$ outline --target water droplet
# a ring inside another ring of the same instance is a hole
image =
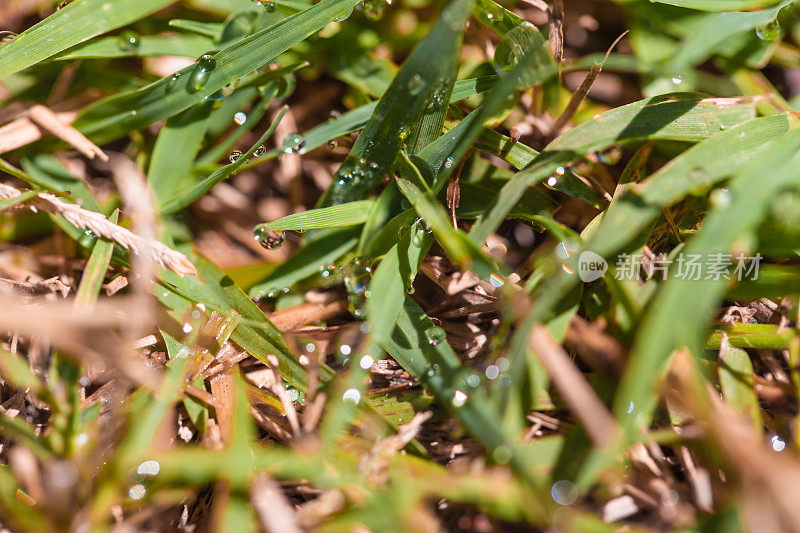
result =
[[[327,141],[327,145],[329,149],[335,149],[337,146],[337,141],[334,139]]]
[[[316,345],[313,343],[307,343],[305,347],[306,351],[310,353],[314,352],[316,349]]]
[[[254,230],[255,238],[261,246],[268,250],[273,250],[281,247],[285,241],[285,234],[283,231],[273,230],[268,230],[261,225]]]
[[[57,11],[67,6],[71,1],[72,0],[63,0],[63,1],[59,3],[56,9],[56,11]]]
[[[242,157],[243,153],[242,151],[237,149],[238,150],[233,150],[229,155],[229,159],[230,163],[234,163],[235,162],[240,158]]]
[[[547,185],[550,187],[555,187],[558,183],[558,179],[554,176],[550,176],[547,181]]]
[[[502,278],[498,275],[494,273],[492,273],[489,278],[489,281],[493,286],[498,288],[504,285],[504,282]]]
[[[496,365],[502,373],[508,370],[510,366],[509,360],[508,359],[504,357],[499,357],[495,362]]]
[[[365,355],[360,359],[359,364],[362,369],[368,369],[372,367],[374,363],[374,359],[370,356],[369,355]]]
[[[499,368],[495,365],[491,365],[486,368],[485,373],[486,377],[491,380],[492,380],[496,379],[499,375],[500,373]]]
[[[571,505],[577,500],[578,494],[577,486],[573,482],[566,480],[559,480],[554,483],[551,489],[551,494],[556,503],[565,506]]]
[[[301,152],[304,147],[306,143],[305,138],[301,134],[297,133],[292,133],[287,135],[283,142],[283,149],[284,153],[291,154],[296,154]]]
[[[451,168],[454,162],[454,160],[452,157],[448,157],[445,162],[444,166],[449,169],[450,168]]]
[[[212,94],[205,97],[205,101],[214,102],[218,102],[225,98],[223,97],[225,96],[222,91],[223,90],[219,90],[212,93]]]
[[[246,121],[247,119],[247,115],[243,112],[237,112],[234,116],[234,122],[238,125],[243,125]]]
[[[755,30],[757,35],[759,39],[766,41],[772,41],[776,39],[780,34],[780,25],[777,19],[774,19],[764,24],[757,26]]]
[[[307,365],[309,362],[309,360],[307,356],[305,355],[301,355],[298,359],[301,365]]]
[[[459,407],[464,405],[468,399],[468,395],[460,390],[456,390],[452,399],[452,403],[454,407]]]
[[[188,323],[184,323],[182,327],[182,331],[187,334],[192,332],[194,330],[193,329],[192,325]]]
[[[782,440],[776,435],[771,438],[771,445],[773,449],[774,450],[778,452],[782,451],[784,450],[786,445],[785,441]]]
[[[671,78],[673,85],[680,85],[682,82],[683,81],[682,76],[676,75]]]
[[[732,202],[733,198],[732,194],[727,187],[721,187],[723,188],[716,189],[712,192],[709,198],[711,204],[718,208],[725,208],[729,206]]]
[[[136,484],[131,486],[128,493],[130,498],[134,500],[141,500],[145,496],[146,492],[146,488],[141,484]]]
[[[555,169],[555,174],[559,176],[563,176],[564,175],[566,171],[564,167],[562,166],[560,166]]]
[[[350,388],[345,391],[342,397],[344,401],[349,401],[355,404],[359,403],[361,398],[361,394],[359,390],[354,388]]]
[[[134,53],[139,49],[140,43],[140,37],[135,31],[127,30],[119,35],[119,47],[123,52]]]
[[[425,82],[419,74],[414,74],[411,79],[408,83],[408,90],[411,95],[416,95],[420,93],[423,89],[425,85]]]
[[[211,73],[216,68],[216,60],[211,53],[205,53],[197,59],[195,67],[188,78],[186,87],[188,92],[194,93],[202,89],[206,84]]]
[[[9,31],[0,31],[0,47],[5,44],[12,41],[17,35],[16,33]]]
[[[165,87],[169,90],[171,90],[177,83],[181,76],[181,72],[177,72],[171,75]]]
[[[259,145],[252,154],[256,157],[263,157],[267,152],[266,148],[262,145]]]
[[[160,465],[158,461],[152,460],[146,460],[140,464],[137,468],[137,474],[141,475],[154,476],[158,474],[160,470]]]
[[[277,6],[276,2],[269,0],[266,1],[262,3],[265,11],[269,13],[273,13],[277,10]]]
[[[446,339],[446,332],[440,327],[435,326],[426,330],[425,334],[427,339],[428,343],[432,345],[437,345]]]
[[[415,292],[415,287],[414,289],[413,285],[410,285],[408,289],[407,290],[407,294],[409,295],[413,295]]]
[[[347,356],[351,354],[352,350],[352,349],[349,345],[345,344],[343,344],[340,348],[339,350],[341,354]]]

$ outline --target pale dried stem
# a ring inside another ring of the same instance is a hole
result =
[[[196,269],[186,256],[153,239],[147,239],[140,236],[123,227],[111,222],[102,214],[84,209],[76,204],[68,203],[49,193],[38,193],[36,197],[27,202],[33,206],[44,211],[61,216],[77,228],[90,231],[96,235],[116,242],[138,256],[144,257],[181,276],[188,275],[197,275]],[[16,198],[23,192],[7,184],[0,184],[0,198]]]
[[[575,366],[569,356],[553,338],[545,327],[541,325],[534,325],[529,339],[532,350],[536,353],[546,370],[552,382],[566,404],[575,414],[595,446],[599,448],[604,447],[612,441],[618,430],[615,420],[606,407],[597,396],[594,390],[582,374]]]

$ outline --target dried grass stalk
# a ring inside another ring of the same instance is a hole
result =
[[[33,122],[52,133],[70,145],[90,159],[97,157],[103,161],[108,161],[108,157],[98,146],[93,143],[77,130],[66,123],[57,114],[47,107],[40,105],[34,105],[26,112]]]
[[[133,253],[159,264],[181,276],[188,275],[197,275],[196,269],[185,255],[172,249],[158,241],[141,237],[127,229],[111,222],[102,214],[84,209],[76,204],[68,203],[49,193],[38,193],[29,203],[42,210],[59,215],[78,228],[88,230],[97,235],[116,242]],[[22,195],[21,191],[9,185],[0,184],[0,198],[14,198]]]

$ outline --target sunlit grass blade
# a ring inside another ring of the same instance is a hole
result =
[[[22,33],[0,49],[0,80],[8,75],[26,68],[95,36],[120,27],[142,18],[174,2],[174,0],[144,0],[122,4],[116,4],[107,0],[82,0],[71,3]]]
[[[256,232],[261,228],[267,230],[287,230],[302,231],[313,229],[334,228],[361,225],[365,220],[374,200],[362,200],[323,208],[314,209],[300,213],[292,214],[271,222],[267,222],[256,226]]]

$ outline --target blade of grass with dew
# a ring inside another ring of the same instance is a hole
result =
[[[784,0],[772,8],[749,12],[733,12],[721,13],[708,17],[682,44],[669,61],[668,72],[680,74],[708,59],[720,46],[735,35],[753,30],[776,19],[781,10],[797,0]]]
[[[305,245],[289,259],[277,267],[264,281],[253,286],[248,292],[253,298],[260,298],[266,296],[269,292],[279,291],[292,285],[321,271],[351,250],[358,243],[359,229],[350,227],[339,229],[325,230],[319,233],[312,242]]]
[[[377,105],[374,112],[345,160],[333,178],[333,182],[319,203],[321,207],[362,199],[374,189],[390,168],[404,141],[425,110],[429,97],[437,85],[446,82],[451,64],[456,60],[460,49],[464,25],[471,8],[472,0],[453,0],[441,14],[440,19],[409,57]]]
[[[156,138],[147,175],[147,181],[157,205],[168,198],[174,198],[178,192],[190,186],[191,172],[194,161],[204,140],[208,125],[211,103],[204,103],[192,107],[168,119]]]
[[[516,174],[491,202],[484,215],[480,217],[470,232],[470,237],[477,243],[481,243],[494,231],[527,188],[553,175],[556,169],[591,151],[599,150],[611,144],[642,140],[673,140],[697,142],[754,117],[752,101],[733,99],[725,101],[717,99],[704,100],[700,95],[688,93],[676,93],[646,99],[608,111],[595,118],[581,124],[553,141],[536,159],[529,168]]]
[[[95,142],[107,142],[160,120],[168,118],[204,100],[231,83],[251,73],[337,18],[343,18],[351,12],[358,0],[324,0],[306,10],[286,18],[272,26],[247,37],[214,54],[214,67],[204,69],[198,63],[185,68],[172,76],[163,78],[139,90],[109,97],[89,106],[72,125]]]
[[[211,190],[216,185],[234,174],[245,161],[254,154],[257,149],[273,134],[283,116],[289,107],[285,105],[276,118],[267,130],[256,142],[250,149],[233,162],[222,167],[184,192],[175,193],[173,197],[164,204],[161,205],[159,210],[160,214],[165,215],[173,213],[188,206]]]
[[[721,392],[729,404],[739,413],[745,414],[756,427],[761,427],[762,423],[759,402],[755,392],[753,380],[753,367],[749,356],[744,350],[733,347],[726,340],[721,346],[719,352],[719,361],[717,368]]]
[[[366,220],[368,212],[375,201],[370,199],[351,202],[323,208],[312,209],[304,212],[292,214],[270,222],[259,224],[256,229],[262,228],[266,230],[284,230],[303,231],[311,229],[336,228],[360,225]]]
[[[114,249],[114,242],[104,239],[98,238],[93,246],[92,251],[84,269],[80,282],[75,295],[75,303],[76,307],[85,308],[90,308],[97,299],[101,289],[106,272],[108,269]],[[118,219],[118,210],[109,217],[110,222],[117,223]]]
[[[83,59],[116,58],[125,57],[150,57],[171,56],[195,58],[214,48],[213,40],[197,35],[189,35],[157,36],[144,35],[139,37],[136,46],[125,46],[122,42],[120,36],[104,37],[87,42],[74,47],[51,58],[54,61],[61,61]]]
[[[166,6],[172,4],[175,0],[142,0],[118,5],[109,0],[82,0],[67,5],[40,22],[24,31],[0,49],[0,80],[8,75],[22,70],[95,36],[123,26],[147,16]]]

